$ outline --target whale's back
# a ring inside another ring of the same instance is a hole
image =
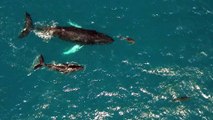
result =
[[[82,29],[83,28],[67,27],[56,27],[55,26],[53,35],[65,40],[69,40],[75,42],[77,42],[83,44],[103,44],[110,43],[114,41],[111,37],[105,34],[98,32],[94,30]]]

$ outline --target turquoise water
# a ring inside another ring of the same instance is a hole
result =
[[[38,0],[34,1],[30,0],[26,1],[22,0],[1,0],[0,5],[0,46],[1,50],[0,59],[1,64],[0,75],[0,120],[49,120],[90,119],[94,120],[111,119],[119,120],[126,119],[153,119],[176,120],[182,119],[201,120],[211,120],[213,116],[213,28],[213,0],[144,0],[138,1],[122,0],[104,1],[96,0],[88,1],[84,0],[80,1],[74,0],[56,0],[48,1]],[[24,24],[24,14],[26,11],[30,13],[35,24],[50,25],[55,24],[64,26],[68,26],[69,19],[85,28],[94,29],[114,37],[115,41],[113,44],[84,46],[80,51],[70,55],[63,55],[64,52],[76,44],[63,41],[57,38],[53,38],[47,43],[33,33],[23,39],[17,38]],[[55,71],[44,69],[33,71],[32,66],[34,59],[42,53],[47,63],[54,61],[60,63],[73,61],[86,66],[85,70],[72,73],[65,75]],[[135,40],[135,44],[131,45],[124,41],[117,39],[117,35],[129,36]],[[189,95],[190,100],[181,102],[172,102],[173,98]]]

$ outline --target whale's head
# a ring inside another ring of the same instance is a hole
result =
[[[95,36],[94,40],[95,38],[94,42],[100,44],[108,44],[114,42],[114,39],[111,37],[107,35],[100,33],[102,34],[100,34],[96,36]]]

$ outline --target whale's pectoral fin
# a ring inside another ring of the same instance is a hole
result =
[[[20,38],[24,38],[26,36],[30,33],[30,30],[29,30],[25,28],[26,29],[23,29],[18,37]]]
[[[78,52],[83,46],[76,44],[78,45],[75,45],[68,50],[62,53],[65,55],[72,54]]]
[[[70,19],[67,23],[72,26],[79,28],[82,28],[82,26],[78,25],[78,24],[74,22],[73,23]]]

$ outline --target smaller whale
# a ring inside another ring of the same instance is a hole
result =
[[[127,42],[131,44],[135,44],[135,40],[134,40],[131,38],[130,37],[118,36],[118,38],[122,40],[126,40]]]
[[[64,74],[76,71],[82,70],[85,68],[81,65],[80,65],[72,63],[64,63],[60,64],[62,63],[56,64],[57,63],[48,64],[44,63],[44,59],[43,55],[40,55],[38,59],[39,59],[39,63],[34,66],[34,70],[36,70],[42,67],[46,67],[52,70],[55,70],[60,72]]]
[[[180,96],[182,97],[178,97],[172,100],[175,102],[181,102],[186,101],[190,99],[190,97],[186,96]]]
[[[45,33],[54,37],[57,37],[63,40],[74,42],[80,44],[104,44],[111,43],[114,41],[113,38],[103,33],[92,30],[81,28],[76,27],[72,26],[67,27],[65,26],[45,27],[34,27],[33,24],[31,17],[29,13],[26,13],[25,16],[25,23],[24,28],[19,36],[19,38],[23,38],[27,36],[30,32],[30,31],[34,30],[42,32],[46,32]]]

